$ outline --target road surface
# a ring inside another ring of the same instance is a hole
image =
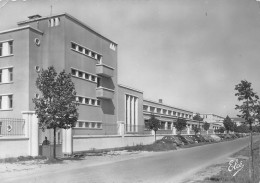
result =
[[[74,169],[65,169],[48,173],[42,172],[39,174],[32,175],[29,177],[16,177],[8,180],[4,180],[4,182],[13,182],[26,183],[33,182],[37,183],[44,182],[48,183],[55,182],[59,182],[63,183],[67,182],[72,183],[135,183],[135,182],[142,183],[165,183],[163,182],[175,183],[182,182],[185,178],[189,178],[193,174],[201,169],[213,164],[217,163],[224,158],[225,158],[249,144],[248,138],[243,138],[229,141],[201,146],[173,151],[160,153],[152,156],[145,157],[107,164],[88,167],[81,166]]]

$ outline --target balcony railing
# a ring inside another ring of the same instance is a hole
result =
[[[105,76],[106,77],[113,77],[114,73],[114,68],[108,66],[103,64],[96,64],[96,71],[97,75]]]
[[[114,90],[102,87],[98,87],[97,89],[96,87],[96,94],[97,98],[108,99],[113,99],[114,95]]]

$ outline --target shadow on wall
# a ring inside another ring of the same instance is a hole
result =
[[[114,90],[115,90],[115,86],[113,81],[112,78],[107,78],[103,77],[102,80],[103,80],[102,85],[103,87],[108,88]]]
[[[113,115],[115,114],[115,108],[114,104],[112,100],[108,100],[104,99],[103,98],[101,107],[104,114],[108,114]]]

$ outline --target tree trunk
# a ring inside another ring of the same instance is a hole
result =
[[[249,167],[249,173],[250,183],[254,183],[254,173],[253,158],[253,149],[252,134],[252,125],[250,122],[250,139],[249,137],[250,141],[250,152]]]
[[[251,158],[251,168],[252,172],[251,173],[251,177],[252,183],[254,183],[254,167],[253,160],[254,162],[253,153],[253,144],[252,133],[252,129],[250,132],[250,152],[251,156],[250,154]]]
[[[156,140],[156,131],[154,131],[155,133],[155,142]]]
[[[54,147],[53,152],[53,158],[56,158],[56,128],[54,128],[54,144],[53,149]]]

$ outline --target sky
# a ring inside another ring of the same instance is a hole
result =
[[[198,113],[212,113],[217,115],[235,117],[239,113],[235,109],[235,105],[239,103],[235,94],[235,86],[242,80],[246,80],[252,83],[253,90],[260,95],[260,2],[252,0],[145,0],[38,0],[11,0],[0,9],[0,30],[16,27],[16,22],[26,20],[28,16],[36,14],[47,16],[51,14],[68,13],[96,30],[103,35],[118,43],[118,77],[119,83],[135,88],[144,92],[144,98],[156,101],[163,98],[163,103]],[[6,0],[0,0],[0,7],[5,4]]]

